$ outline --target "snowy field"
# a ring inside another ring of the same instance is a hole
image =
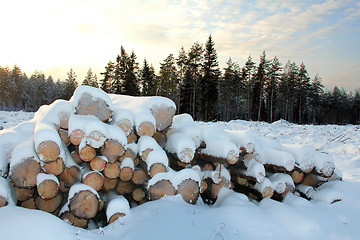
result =
[[[0,208],[0,239],[91,239],[126,239],[130,240],[143,239],[182,239],[208,239],[212,240],[255,239],[360,239],[360,126],[348,125],[349,126],[323,125],[319,126],[291,124],[285,121],[279,121],[272,124],[258,122],[233,121],[214,123],[197,123],[201,125],[212,125],[231,131],[239,131],[244,132],[256,138],[264,138],[284,144],[293,143],[308,144],[323,152],[329,153],[334,159],[336,167],[342,172],[344,180],[327,183],[322,186],[323,191],[329,190],[333,194],[342,197],[342,201],[331,204],[321,201],[308,201],[289,193],[282,203],[269,199],[265,199],[260,202],[252,202],[244,195],[228,189],[223,189],[216,203],[212,206],[205,205],[200,200],[194,205],[186,204],[180,196],[166,197],[160,200],[146,203],[142,205],[131,209],[131,213],[122,219],[100,230],[91,225],[89,230],[77,228],[48,213],[11,206]],[[32,118],[33,113],[19,112],[0,112],[0,125],[6,129]]]

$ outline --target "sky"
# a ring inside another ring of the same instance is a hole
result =
[[[213,0],[206,1],[160,0],[101,0],[59,0],[55,1],[43,0],[3,0],[1,4],[0,17],[1,34],[0,39],[0,67],[17,65],[29,76],[36,71],[42,71],[47,76],[51,75],[55,79],[64,80],[71,67],[76,72],[78,81],[82,82],[89,67],[94,71],[99,79],[109,61],[115,61],[122,45],[128,53],[134,51],[141,67],[145,57],[153,65],[158,73],[160,64],[170,53],[177,57],[181,46],[187,51],[196,41],[204,45],[210,34],[215,42],[220,68],[226,67],[226,62],[230,57],[242,67],[250,54],[256,63],[264,50],[269,60],[277,56],[283,65],[289,60],[299,64],[304,63],[312,79],[317,73],[321,77],[326,88],[331,89],[336,85],[350,91],[360,88],[360,1],[352,0],[324,0],[320,1],[300,0],[235,0],[231,1]]]

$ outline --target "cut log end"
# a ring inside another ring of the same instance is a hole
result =
[[[40,143],[37,147],[36,151],[38,156],[42,161],[46,162],[50,162],[54,161],[59,157],[60,153],[60,148],[56,142],[49,140],[50,141],[45,141]]]
[[[55,181],[50,179],[46,179],[38,185],[37,190],[38,194],[44,199],[49,199],[53,198],[58,194],[59,190],[59,185]]]
[[[120,217],[124,217],[126,215],[123,213],[115,213],[115,214],[111,216],[108,222],[108,224],[110,224],[114,222],[120,218]]]
[[[176,193],[176,191],[172,184],[169,180],[161,180],[155,184],[150,186],[148,190],[150,196],[150,200],[157,200],[161,198],[166,195],[170,196],[171,195],[175,195]]]
[[[120,180],[119,179],[117,184],[116,191],[116,192],[121,195],[131,194],[132,193],[134,189],[134,185],[132,181],[125,182]]]
[[[70,224],[76,227],[84,228],[85,230],[88,226],[89,220],[85,219],[83,219],[76,217],[71,213],[67,211],[67,212],[62,213],[60,216],[61,219],[64,220],[68,221]]]
[[[156,130],[159,131],[163,131],[169,127],[171,125],[173,117],[175,114],[175,108],[171,107],[166,107],[158,106],[160,107],[155,107],[151,109],[152,113],[154,116],[156,120]]]
[[[135,169],[134,172],[132,179],[132,182],[137,185],[139,185],[144,184],[147,178],[147,172],[146,174],[145,170],[141,169]]]
[[[8,202],[5,197],[1,196],[0,197],[0,208],[8,205]]]
[[[96,157],[90,161],[90,167],[92,170],[96,170],[100,172],[104,170],[105,167],[107,162],[101,157]]]
[[[45,172],[49,174],[52,174],[57,176],[61,174],[64,170],[65,166],[64,167],[64,162],[62,158],[58,158],[57,160],[50,162],[45,162],[42,167]]]
[[[37,182],[37,176],[42,170],[39,162],[31,158],[29,158],[18,165],[12,170],[10,174],[10,178],[15,187],[22,188],[31,188],[36,186]]]
[[[83,183],[91,187],[97,191],[100,191],[103,187],[104,182],[104,178],[102,174],[99,172],[94,171],[87,174],[83,180]]]
[[[104,180],[102,181],[104,181],[103,188],[102,190],[107,192],[108,191],[114,190],[116,187],[118,182],[118,178],[111,179],[104,176]]]
[[[128,136],[131,134],[131,133],[133,129],[133,125],[131,123],[128,119],[123,119],[116,122],[116,124],[123,130],[127,137]]]
[[[36,207],[35,200],[34,198],[31,198],[25,201],[21,202],[20,206],[24,208],[31,209],[39,209]]]
[[[95,159],[96,154],[96,150],[90,146],[85,146],[81,149],[79,154],[81,159],[85,162],[90,162],[94,157]]]
[[[86,191],[81,191],[75,194],[70,200],[69,209],[70,207],[70,212],[75,216],[79,218],[88,219],[94,218],[96,215],[98,211],[99,207],[99,200],[97,196],[92,192],[88,190],[84,190]]]
[[[112,114],[112,111],[104,100],[97,98],[94,97],[87,93],[83,93],[80,98],[76,107],[75,108],[75,114],[84,115],[91,115],[95,116],[99,119],[104,122],[107,122],[110,118]]]
[[[118,162],[113,162],[115,163],[106,163],[106,165],[103,171],[104,176],[105,176],[112,179],[119,177],[120,172],[121,170],[119,165]]]
[[[15,195],[18,201],[25,201],[33,197],[34,196],[35,188],[20,188],[14,187],[14,189]]]
[[[37,196],[35,199],[35,203],[38,209],[46,212],[51,213],[57,210],[60,206],[62,202],[62,196],[60,193],[53,198],[48,200],[43,199],[41,196]]]
[[[137,128],[137,135],[140,136],[140,137],[145,135],[148,136],[152,137],[155,133],[155,127],[152,122],[147,121],[143,121]]]
[[[74,130],[70,133],[69,140],[72,144],[77,146],[80,145],[80,144],[82,140],[85,136],[85,132],[80,129],[76,129]]]
[[[107,158],[110,163],[113,163],[117,161],[120,157],[124,155],[125,151],[124,146],[117,141],[115,140],[106,140],[104,144],[101,149],[102,154],[107,157]]]
[[[191,179],[187,179],[183,181],[182,181],[180,185],[178,187],[177,193],[181,194],[181,195],[185,202],[192,204],[194,204],[196,203],[199,196],[200,192],[199,184],[195,181]]]
[[[146,195],[145,191],[141,188],[135,188],[133,192],[132,193],[132,197],[136,202],[140,202],[144,200],[146,196]]]
[[[152,178],[158,173],[162,172],[166,172],[167,170],[165,166],[161,163],[155,163],[150,167],[149,174],[150,178]]]
[[[132,179],[134,172],[132,168],[128,167],[125,167],[121,169],[120,174],[119,176],[122,181],[130,181]]]

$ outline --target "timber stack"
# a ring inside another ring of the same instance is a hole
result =
[[[172,100],[161,97],[136,97],[108,94],[99,89],[86,86],[77,87],[70,101],[58,100],[50,105],[42,106],[35,114],[34,119],[11,129],[0,131],[0,207],[13,203],[26,208],[37,209],[51,213],[78,227],[87,228],[89,221],[93,221],[100,227],[113,222],[129,213],[131,207],[168,196],[179,194],[188,204],[196,204],[199,200],[207,204],[213,204],[217,199],[222,188],[229,188],[246,195],[251,199],[259,201],[265,198],[271,198],[280,201],[290,192],[308,199],[312,199],[317,188],[324,182],[341,179],[336,175],[332,159],[308,146],[294,145],[266,144],[260,139],[255,139],[241,133],[234,133],[213,127],[204,126],[197,122],[188,114],[175,115],[176,107]],[[10,193],[15,192],[15,199]]]

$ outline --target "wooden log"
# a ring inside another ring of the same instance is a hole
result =
[[[134,164],[133,159],[126,157],[128,158],[123,159],[120,166],[121,170],[119,176],[119,178],[123,181],[130,181],[132,179],[134,172]]]
[[[82,115],[91,115],[95,116],[99,119],[104,122],[108,121],[112,115],[112,110],[111,110],[109,105],[103,99],[92,96],[86,92],[83,92],[79,98],[75,107],[75,114]]]
[[[71,212],[67,211],[60,215],[60,217],[62,220],[66,220],[68,222],[72,225],[76,227],[83,228],[85,229],[89,227],[88,226],[89,220],[87,219],[77,218],[79,217],[74,216]]]
[[[123,213],[115,213],[115,214],[111,216],[108,222],[108,224],[110,224],[114,222],[120,218],[120,217],[124,217],[126,215]]]
[[[42,164],[42,168],[46,173],[51,174],[58,176],[59,175],[64,171],[65,167],[63,159],[59,157],[57,160],[50,162],[45,162]]]
[[[90,162],[90,167],[92,170],[96,170],[100,172],[104,170],[107,162],[107,158],[105,157],[100,156],[93,158]]]
[[[147,181],[148,176],[145,170],[140,168],[136,169],[135,168],[133,175],[132,179],[131,179],[134,184],[139,185],[145,184],[146,179]]]
[[[128,136],[132,133],[133,127],[133,123],[128,119],[118,119],[120,120],[116,120],[116,124],[123,130],[126,135],[127,136]]]
[[[99,207],[99,200],[98,198],[92,191],[88,190],[83,190],[78,192],[73,196],[69,198],[69,208],[71,213],[75,216],[79,218],[88,219],[94,218],[96,215],[98,211]]]
[[[302,182],[304,178],[304,173],[299,169],[295,169],[295,170],[291,172],[291,176],[295,184],[298,184]]]
[[[154,135],[155,133],[155,127],[153,123],[149,121],[143,121],[140,125],[136,127],[136,132],[139,137],[144,136],[150,136],[150,137]]]
[[[159,131],[163,131],[169,127],[171,125],[173,117],[175,114],[175,108],[173,107],[169,107],[162,105],[156,105],[151,108],[151,111],[156,120],[156,130]]]
[[[131,142],[137,143],[138,140],[138,136],[133,132],[131,132],[127,137],[127,142],[129,143],[133,143]]]
[[[133,200],[137,201],[135,202],[140,202],[144,200],[146,196],[146,194],[143,188],[139,187],[138,187],[134,189],[132,193],[132,196]]]
[[[161,198],[166,195],[171,196],[169,195],[174,195],[176,194],[176,190],[172,184],[169,180],[161,180],[156,183],[152,185],[148,188],[148,192],[150,197],[150,200],[157,200]]]
[[[69,119],[71,114],[69,113],[71,112],[63,111],[59,113],[60,125],[59,125],[61,129],[67,130],[68,128]]]
[[[96,157],[96,150],[90,146],[86,145],[80,149],[79,155],[81,159],[85,162],[89,162]]]
[[[71,143],[68,136],[68,131],[63,129],[59,129],[59,134],[61,139],[66,146],[69,146]]]
[[[156,141],[162,148],[165,148],[166,143],[167,139],[166,134],[164,132],[160,131],[156,131],[154,135],[152,136]]]
[[[308,200],[312,199],[311,198],[312,192],[313,194],[314,189],[313,187],[302,184],[297,184],[295,190],[296,188],[296,193],[297,191],[300,195],[302,197]]]
[[[69,136],[69,140],[72,144],[77,146],[80,145],[81,141],[83,140],[85,136],[85,132],[82,130],[80,129],[76,129],[72,131]]]
[[[99,191],[103,188],[104,182],[104,176],[98,171],[92,171],[88,172],[83,175],[82,182],[87,185],[91,187],[97,191]]]
[[[35,197],[34,199],[33,197],[29,199],[22,202],[21,202],[20,206],[28,209],[39,209],[36,206],[35,201]]]
[[[121,163],[123,159],[128,158],[132,158],[130,159],[135,160],[137,157],[137,153],[136,153],[129,147],[130,143],[128,146],[128,147],[125,152],[123,156],[119,158],[120,163]]]
[[[58,194],[59,190],[59,183],[51,179],[47,179],[37,184],[37,192],[39,196],[46,200],[53,198]]]
[[[31,188],[36,186],[37,180],[36,181],[37,174],[41,172],[42,170],[39,162],[34,159],[30,158],[25,160],[11,169],[10,174],[10,178],[15,187],[22,188]]]
[[[113,190],[117,187],[118,179],[119,178],[112,178],[114,179],[108,178],[104,176],[104,180],[102,181],[104,181],[103,188],[102,190],[107,192]]]
[[[185,202],[192,204],[194,204],[196,203],[200,193],[200,189],[199,185],[195,180],[191,179],[184,179],[179,185],[177,189],[177,193],[181,195]]]
[[[319,186],[320,183],[319,176],[312,174],[306,174],[304,177],[303,181],[301,183],[304,185],[310,186],[314,188]]]
[[[4,197],[0,195],[0,208],[8,205],[8,202],[5,197]]]
[[[34,196],[35,188],[20,188],[14,187],[14,189],[15,195],[18,201],[24,201],[28,200]]]
[[[218,195],[219,192],[221,188],[225,187],[230,188],[231,185],[230,182],[223,178],[220,182],[221,183],[212,183],[211,186],[211,198],[213,199],[217,199]]]
[[[108,177],[106,178],[111,178],[111,179],[119,177],[120,171],[120,165],[116,162],[112,163],[108,162],[105,167],[103,171],[104,176]]]
[[[165,166],[161,163],[156,163],[152,164],[148,173],[150,177],[151,178],[152,178],[158,173],[165,172],[167,171],[166,166]]]
[[[49,141],[44,141],[39,144],[36,148],[36,152],[40,159],[44,162],[51,162],[57,160],[60,154],[60,149],[59,145],[55,142],[51,140],[47,140]]]
[[[61,194],[57,194],[54,198],[46,200],[39,196],[36,197],[35,200],[36,207],[40,210],[51,213],[55,211],[55,210],[59,208],[62,202],[62,196]]]
[[[125,197],[121,196],[116,196],[109,201],[106,211],[106,216],[109,224],[115,221],[120,217],[126,216],[129,212],[130,211],[130,207],[128,202]]]
[[[60,174],[59,179],[63,182],[65,187],[68,188],[69,188],[73,185],[79,181],[80,175],[80,169],[76,166],[72,166],[70,167],[66,167],[63,172],[64,173]]]
[[[200,190],[200,194],[204,193],[208,188],[208,185],[206,181],[204,180],[202,180],[201,183]]]
[[[107,158],[110,163],[113,163],[117,161],[120,157],[124,155],[125,151],[124,147],[122,144],[115,140],[106,140],[104,144],[101,149],[101,153]]]
[[[131,194],[132,193],[134,189],[134,185],[132,181],[128,181],[126,182],[119,180],[118,179],[118,183],[116,187],[116,192],[121,195]]]
[[[79,165],[83,163],[83,160],[81,159],[78,151],[71,151],[71,155],[75,162]]]
[[[88,145],[94,148],[98,148],[102,146],[106,140],[107,139],[105,135],[102,131],[98,130],[95,130],[90,132],[87,137],[87,141]]]

